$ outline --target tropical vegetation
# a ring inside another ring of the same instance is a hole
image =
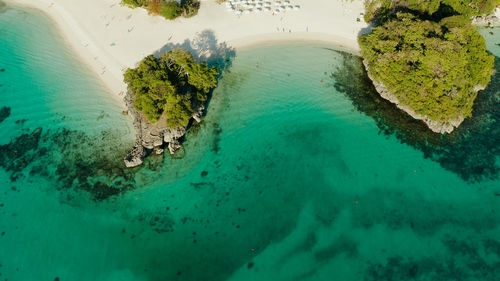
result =
[[[471,115],[473,103],[479,90],[484,88],[490,81],[493,71],[494,57],[487,53],[484,39],[471,23],[469,16],[491,10],[490,4],[496,2],[475,0],[465,1],[442,0],[430,1],[394,1],[374,0],[367,3],[368,7],[375,2],[391,2],[386,9],[378,9],[376,16],[378,26],[374,27],[371,33],[359,36],[361,54],[367,64],[367,70],[373,79],[383,84],[398,100],[400,104],[408,107],[417,113],[438,122],[457,120]],[[439,6],[440,2],[447,7]],[[396,6],[403,3],[404,7]]]
[[[143,114],[150,122],[155,123],[164,115],[166,120],[166,126],[173,128],[187,126],[194,112],[194,109],[205,103],[211,90],[217,86],[217,79],[218,71],[213,67],[209,67],[203,62],[195,62],[194,58],[187,50],[181,49],[175,49],[171,51],[161,55],[157,58],[152,55],[145,57],[136,68],[131,68],[127,69],[124,75],[124,80],[128,85],[129,90],[133,96],[135,108],[143,113]]]
[[[157,15],[161,15],[167,19],[172,20],[180,16],[189,17],[196,15],[200,6],[199,0],[182,0],[178,2],[174,0],[122,0],[122,4],[123,4],[132,8],[142,7],[146,9],[150,14]]]
[[[451,11],[457,14],[463,15],[468,17],[473,16],[478,16],[491,13],[500,2],[500,0],[367,0],[365,3],[365,20],[369,21],[373,19],[373,17],[380,13],[381,11],[391,9],[404,8],[422,13],[426,13],[430,15],[434,14],[441,9]]]

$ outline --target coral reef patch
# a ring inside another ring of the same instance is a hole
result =
[[[9,117],[11,112],[11,108],[9,107],[2,106],[4,107],[0,108],[0,123],[2,123],[5,119]]]

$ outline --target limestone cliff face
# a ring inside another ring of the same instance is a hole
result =
[[[364,59],[363,63],[368,74],[368,76],[372,81],[378,93],[385,99],[393,103],[400,109],[404,111],[415,119],[423,121],[427,126],[430,129],[434,132],[443,134],[444,133],[450,133],[456,128],[464,121],[464,117],[461,116],[456,119],[454,119],[443,121],[436,121],[431,119],[427,116],[418,114],[409,107],[404,105],[401,105],[396,96],[391,93],[387,89],[384,84],[374,79],[368,70],[367,62]],[[485,88],[479,86],[475,88],[476,92]]]
[[[181,147],[181,140],[186,133],[186,127],[176,128],[170,128],[166,126],[165,116],[162,116],[159,121],[153,124],[148,121],[140,112],[135,109],[133,102],[133,96],[128,92],[125,97],[125,101],[128,109],[128,113],[133,117],[133,122],[136,135],[136,140],[133,148],[124,158],[125,167],[135,167],[141,165],[144,159],[149,153],[162,154],[164,150],[163,148],[167,147],[170,153],[173,154]],[[201,118],[205,109],[205,108],[202,104],[193,115],[193,119],[197,122],[201,122]]]

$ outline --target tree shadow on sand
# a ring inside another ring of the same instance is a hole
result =
[[[487,89],[479,93],[474,105],[473,116],[465,120],[460,127],[450,134],[441,135],[432,132],[422,122],[412,118],[379,95],[368,77],[362,64],[361,58],[341,51],[342,63],[331,75],[333,86],[338,91],[346,95],[351,101],[355,108],[373,119],[379,129],[379,133],[389,136],[394,135],[399,141],[423,152],[424,157],[437,162],[444,168],[455,173],[467,182],[471,183],[480,181],[497,179],[500,171],[498,158],[500,154],[500,58],[495,58],[495,67],[496,71]]]
[[[0,0],[0,13],[2,13],[7,9],[7,5],[2,1]]]
[[[181,43],[169,43],[165,45],[153,54],[156,57],[164,53],[177,48],[182,48],[191,52],[191,53],[197,61],[206,61],[209,66],[215,66],[218,70],[221,77],[224,72],[229,72],[233,59],[236,55],[235,49],[227,44],[226,42],[219,43],[213,31],[207,29],[196,34],[196,35],[192,40],[187,39]]]

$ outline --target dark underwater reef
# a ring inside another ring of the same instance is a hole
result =
[[[379,133],[388,136],[394,136],[401,142],[423,152],[424,156],[437,162],[444,168],[455,173],[467,182],[479,182],[485,180],[498,179],[500,169],[496,160],[500,155],[500,58],[495,59],[495,72],[488,87],[478,95],[473,110],[472,117],[466,119],[460,127],[450,134],[444,135],[433,133],[420,121],[414,119],[389,102],[380,97],[368,77],[363,67],[361,58],[347,53],[342,53],[343,63],[331,73],[331,82],[333,87],[350,99],[355,108],[373,119],[379,129]]]
[[[57,181],[57,189],[66,189],[73,188],[90,192],[95,200],[101,200],[122,193],[127,190],[135,188],[134,171],[126,169],[119,155],[125,151],[124,146],[113,141],[119,138],[118,133],[113,131],[102,132],[98,135],[90,136],[80,131],[63,128],[53,131],[37,128],[32,130],[28,130],[8,143],[0,146],[0,167],[4,168],[10,175],[10,180],[14,183],[21,178],[39,176]]]

